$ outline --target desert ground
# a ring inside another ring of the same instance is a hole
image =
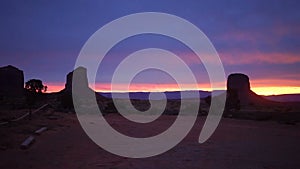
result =
[[[172,149],[160,155],[142,159],[125,158],[111,154],[95,144],[84,132],[79,123],[75,114],[64,112],[60,112],[50,109],[45,109],[33,115],[31,120],[25,119],[19,122],[6,125],[0,127],[1,140],[0,141],[0,168],[5,169],[22,169],[26,168],[37,169],[51,169],[55,168],[60,169],[72,168],[81,169],[135,169],[180,168],[184,169],[188,168],[207,169],[296,169],[300,168],[300,128],[299,123],[293,124],[280,123],[276,121],[260,121],[225,118],[222,119],[217,129],[211,138],[203,144],[198,143],[199,134],[206,117],[204,116],[199,116],[193,128],[184,140]],[[175,120],[176,116],[164,115],[158,119],[151,125],[141,125],[137,127],[135,123],[128,123],[128,120],[117,114],[109,114],[104,117],[115,128],[123,133],[144,136],[165,130]],[[21,149],[20,145],[30,134],[35,136],[35,141],[29,148]],[[35,131],[45,125],[48,129],[39,135],[33,135]],[[23,112],[28,110],[18,110],[19,113]]]

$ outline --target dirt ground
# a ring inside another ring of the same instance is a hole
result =
[[[207,142],[200,144],[197,142],[205,117],[199,117],[192,130],[182,142],[172,149],[160,155],[148,158],[140,159],[134,159],[121,157],[111,154],[95,144],[84,132],[78,122],[76,115],[72,114],[47,111],[44,111],[34,116],[32,120],[25,120],[20,123],[7,126],[0,126],[0,169],[7,169],[95,169],[103,168],[112,169],[142,169],[173,168],[184,169],[188,168],[211,169],[296,169],[300,168],[300,124],[292,125],[281,124],[274,121],[262,121],[240,120],[223,118],[219,126],[213,135]],[[134,133],[136,128],[134,123],[128,123],[127,120],[116,114],[110,114],[105,117],[115,128],[121,128],[123,133]],[[144,133],[151,133],[153,129],[164,130],[167,126],[173,122],[176,116],[164,116],[155,121],[155,125],[141,127],[138,129]],[[42,126],[47,126],[48,130],[35,137],[35,141],[30,148],[23,150],[19,147],[22,141]]]

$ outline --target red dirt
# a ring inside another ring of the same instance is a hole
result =
[[[102,168],[113,169],[139,169],[176,168],[181,169],[192,168],[215,169],[296,169],[300,168],[300,125],[285,125],[270,121],[259,122],[255,121],[227,119],[223,118],[219,126],[212,137],[202,145],[197,142],[205,117],[200,116],[192,130],[182,142],[174,148],[163,154],[153,157],[142,159],[135,159],[120,157],[110,153],[97,146],[84,132],[78,122],[75,115],[67,114],[61,114],[62,118],[55,120],[44,120],[43,123],[52,125],[49,130],[36,137],[36,141],[28,150],[22,150],[16,145],[12,148],[4,150],[0,150],[0,168],[5,169],[22,169],[26,168],[37,169],[96,169]],[[124,132],[130,133],[134,126],[123,118],[115,114],[111,114],[105,117],[116,127],[121,125]],[[176,116],[164,116],[159,119],[154,128],[165,127],[165,123],[173,121]],[[154,129],[148,126],[140,129],[147,133]],[[21,142],[19,134],[16,142]],[[16,128],[22,128],[21,124]],[[23,134],[22,139],[27,138]]]

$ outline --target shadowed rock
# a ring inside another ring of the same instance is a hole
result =
[[[78,87],[85,89],[83,88],[88,88],[87,70],[87,69],[83,67],[79,67],[77,68],[73,71],[68,73],[66,78],[65,91],[70,92],[72,91],[73,75],[74,72],[76,71],[78,79],[77,83],[76,81],[77,86],[80,86]]]
[[[73,104],[72,93],[73,79],[73,75],[75,71],[78,77],[79,75],[80,79],[78,82],[75,83],[79,83],[76,85],[79,86],[83,89],[89,88],[88,86],[87,73],[87,69],[83,67],[78,67],[73,71],[68,73],[66,77],[65,89],[64,89],[60,92],[62,93],[61,98],[61,104],[63,107],[64,108],[71,110],[72,110],[74,109]]]
[[[236,74],[231,74],[228,76],[227,83],[227,96],[226,107],[227,105],[230,110],[230,108],[234,108],[239,109],[239,106],[256,105],[263,105],[270,104],[271,102],[258,95],[251,90],[250,85],[249,78],[247,75],[239,73],[234,73]]]
[[[227,87],[228,90],[235,90],[239,92],[240,93],[248,93],[250,90],[250,86],[249,77],[247,75],[239,73],[235,73],[237,74],[231,74],[228,76]]]
[[[231,74],[228,76],[227,85],[227,89],[228,99],[232,102],[240,102],[236,104],[238,104],[244,105],[249,103],[249,96],[251,92],[249,78],[247,75],[239,73],[235,73],[237,74]],[[239,100],[235,100],[235,98],[237,99]],[[235,104],[237,103],[233,103]]]
[[[89,89],[87,74],[87,69],[83,67],[78,67],[73,71],[68,73],[66,77],[66,82],[65,87],[66,88],[61,91],[61,103],[63,107],[72,110],[74,109],[73,101],[73,95],[77,98],[76,100],[80,101],[80,104],[91,105],[90,100],[95,98],[92,96],[96,96],[97,101],[100,106],[100,109],[103,109],[104,106],[103,106],[105,99],[104,97],[99,95],[94,91],[90,88]],[[75,74],[76,78],[73,78]],[[72,85],[77,84],[74,86]],[[75,88],[75,93],[74,91]]]
[[[5,97],[16,97],[23,96],[24,92],[24,76],[23,71],[13,66],[9,65],[8,66],[2,67],[0,69],[0,96]]]

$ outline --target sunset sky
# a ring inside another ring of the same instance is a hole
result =
[[[62,90],[64,86],[66,74],[74,69],[76,59],[83,45],[93,33],[106,24],[113,20],[126,15],[141,12],[163,12],[179,16],[194,24],[205,33],[217,50],[224,66],[226,76],[232,73],[243,73],[248,75],[251,81],[251,87],[256,93],[265,95],[289,93],[300,93],[300,1],[294,0],[279,0],[219,1],[175,1],[171,0],[161,1],[152,1],[130,0],[116,1],[112,0],[102,1],[13,1],[0,1],[1,24],[0,39],[0,66],[13,65],[24,71],[25,81],[34,78],[41,79],[48,87],[49,92]],[[164,36],[147,34],[136,36],[126,39],[115,46],[105,57],[98,70],[95,90],[100,91],[109,91],[112,74],[119,63],[128,55],[135,51],[147,48],[160,48],[171,51],[181,57],[189,66],[193,72],[198,82],[199,90],[211,90],[207,73],[202,63],[188,47],[178,41]],[[131,91],[163,91],[178,90],[175,82],[170,76],[157,70],[150,70],[141,73],[136,76],[131,87]],[[185,90],[194,90],[187,85]],[[122,84],[120,84],[120,91],[122,91]]]

